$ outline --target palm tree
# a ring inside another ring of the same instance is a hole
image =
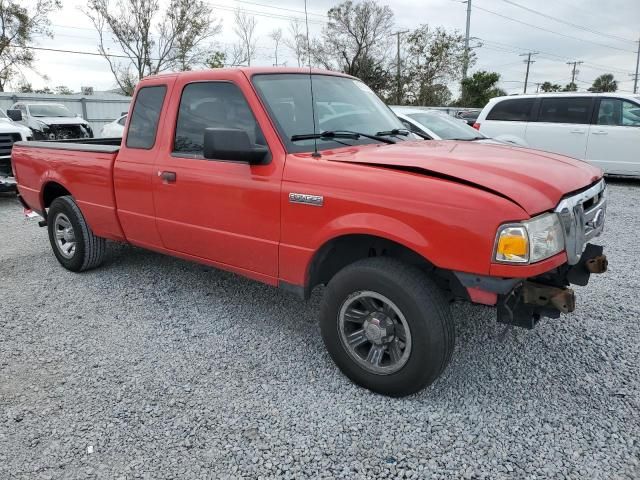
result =
[[[601,75],[594,80],[592,87],[587,90],[594,92],[614,92],[617,90],[618,86],[617,82],[614,78],[613,74],[608,73]]]

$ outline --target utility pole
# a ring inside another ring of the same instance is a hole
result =
[[[581,64],[585,62],[581,61],[575,61],[573,62],[566,62],[567,65],[572,65],[572,79],[570,83],[575,84],[576,75],[580,72],[577,70],[577,66]]]
[[[471,11],[472,5],[471,0],[466,0],[467,6],[466,28],[465,39],[465,55],[463,67],[463,79],[467,78],[467,74],[469,62],[469,56],[470,58],[469,52],[470,29]]]
[[[396,77],[397,83],[397,92],[396,101],[397,105],[400,105],[402,101],[401,73],[401,66],[400,43],[400,35],[410,32],[407,30],[404,31],[398,31],[393,34],[397,39],[397,70],[396,74],[397,78]]]
[[[521,54],[518,56],[527,56],[527,60],[523,61],[527,64],[526,70],[524,86],[524,93],[528,92],[527,91],[528,80],[529,76],[530,68],[531,63],[535,63],[535,61],[530,59],[532,58],[531,57],[538,54],[538,52],[530,52],[525,54]]]
[[[635,72],[634,79],[634,88],[633,90],[635,95],[637,93],[638,81],[639,70],[640,58],[640,38],[638,41],[638,48],[637,55]]]

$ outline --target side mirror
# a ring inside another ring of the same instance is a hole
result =
[[[21,110],[15,109],[8,109],[6,112],[8,117],[12,120],[17,122],[22,120],[23,119]]]
[[[250,140],[247,132],[241,129],[225,128],[206,128],[204,132],[204,150],[203,154],[206,159],[214,159],[246,162],[250,164],[263,164],[267,159],[269,151],[266,146],[253,144]]]

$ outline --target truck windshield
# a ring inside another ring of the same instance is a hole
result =
[[[315,104],[315,117],[316,124],[314,130],[309,74],[262,74],[253,76],[252,81],[275,122],[281,136],[290,152],[307,152],[313,149],[314,139],[301,137],[309,137],[312,133],[351,131],[374,136],[379,132],[405,130],[399,120],[383,102],[361,81],[346,77],[318,74],[313,75],[313,93]],[[319,150],[327,149],[357,144],[380,143],[373,138],[353,135],[353,138],[324,137],[316,139]],[[396,139],[405,139],[404,135]]]
[[[34,117],[73,117],[74,115],[67,108],[62,105],[50,104],[32,104],[28,106],[30,114]]]

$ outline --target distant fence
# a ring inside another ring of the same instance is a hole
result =
[[[42,103],[57,103],[66,106],[72,113],[77,114],[89,122],[96,136],[100,135],[100,129],[106,124],[120,117],[123,113],[128,111],[131,98],[124,96],[115,94],[79,95],[67,95],[22,93],[0,92],[0,107],[4,112],[17,102]]]

